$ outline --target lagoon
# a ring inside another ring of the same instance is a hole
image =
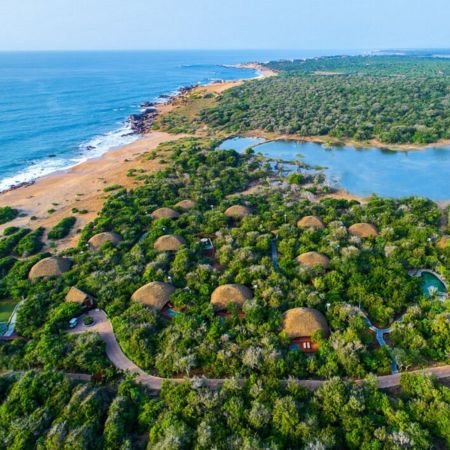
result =
[[[328,182],[333,186],[361,196],[376,194],[380,196],[397,198],[409,196],[420,196],[429,198],[436,201],[450,200],[450,147],[433,147],[420,150],[402,151],[393,151],[370,147],[366,148],[356,148],[349,146],[327,146],[317,143],[279,140],[264,143],[258,138],[233,138],[223,142],[220,147],[231,149],[242,152],[249,146],[255,146],[255,151],[268,157],[286,160],[302,159],[308,165],[324,167]]]

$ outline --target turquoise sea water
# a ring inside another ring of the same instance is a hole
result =
[[[398,152],[374,148],[356,149],[348,146],[338,147],[327,147],[317,143],[289,141],[274,141],[258,145],[254,150],[267,156],[287,160],[300,158],[309,165],[324,167],[328,182],[332,185],[343,188],[352,193],[365,196],[375,193],[381,196],[396,198],[415,195],[429,198],[437,201],[450,199],[450,147],[440,147],[404,152]],[[246,147],[260,143],[259,139],[243,138],[237,138],[222,142],[222,148],[232,148],[238,151],[243,151]]]
[[[131,142],[137,138],[126,126],[126,118],[131,114],[139,112],[141,103],[157,101],[161,95],[172,94],[183,86],[206,83],[220,79],[228,80],[255,77],[255,71],[239,69],[228,65],[251,61],[264,61],[283,58],[300,58],[340,52],[264,51],[150,51],[146,52],[72,52],[0,53],[0,190],[73,165],[91,157],[97,156],[111,148]]]

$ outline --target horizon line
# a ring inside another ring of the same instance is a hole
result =
[[[90,49],[82,48],[76,49],[72,48],[62,49],[0,49],[0,53],[39,53],[50,52],[54,53],[61,52],[151,52],[170,52],[193,51],[211,52],[224,51],[310,51],[385,51],[436,50],[450,50],[450,47],[374,47],[352,48],[348,47],[338,48],[291,48],[286,48],[122,48],[106,49],[102,48]]]

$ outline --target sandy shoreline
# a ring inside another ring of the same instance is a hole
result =
[[[63,218],[72,215],[78,217],[74,230],[83,228],[86,224],[94,219],[102,207],[105,199],[108,194],[104,193],[104,188],[114,184],[118,184],[128,188],[135,187],[137,182],[134,178],[126,176],[129,169],[142,169],[148,173],[156,171],[162,167],[158,160],[151,160],[141,157],[144,153],[152,151],[161,143],[175,140],[184,136],[176,136],[161,132],[152,132],[131,144],[107,152],[98,158],[88,160],[65,171],[59,172],[37,179],[34,184],[9,191],[0,194],[0,205],[7,205],[20,210],[23,216],[0,226],[0,233],[8,226],[17,226],[34,228],[41,227],[50,228]],[[68,238],[60,243],[62,248],[72,244],[72,239]],[[87,214],[73,213],[72,208],[87,210]],[[49,213],[52,208],[55,212]],[[32,220],[33,215],[36,219]]]
[[[6,227],[13,226],[34,228],[43,227],[48,230],[62,219],[72,215],[78,218],[74,230],[68,238],[57,242],[59,250],[76,244],[77,231],[93,220],[101,209],[108,194],[104,193],[104,188],[113,184],[118,184],[127,188],[135,187],[139,182],[127,175],[128,169],[141,169],[148,173],[155,172],[162,167],[157,160],[146,160],[142,155],[157,148],[159,144],[179,139],[186,135],[175,135],[157,131],[153,131],[140,137],[133,143],[107,151],[97,158],[89,159],[68,169],[59,171],[36,179],[33,183],[0,193],[0,205],[19,209],[20,217],[0,226],[0,234]],[[173,97],[168,102],[156,104],[157,114],[162,115],[170,111],[183,101],[185,95],[198,91],[206,91],[218,94],[229,88],[241,84],[246,80],[233,80],[199,86],[183,94]],[[248,65],[242,64],[241,68],[257,70],[262,77],[273,76],[274,72],[253,63]],[[83,214],[72,212],[73,207],[88,212]]]
[[[155,172],[162,167],[158,160],[148,160],[141,155],[157,148],[159,144],[179,139],[187,135],[177,135],[156,131],[151,131],[129,145],[110,150],[96,158],[90,159],[71,168],[36,179],[33,184],[0,193],[0,205],[6,205],[18,209],[23,214],[12,221],[0,226],[0,234],[7,226],[16,226],[34,228],[41,226],[48,230],[63,218],[73,215],[78,218],[72,234],[66,239],[58,242],[59,250],[76,244],[78,230],[94,219],[101,209],[108,194],[104,193],[104,188],[113,184],[118,184],[127,188],[135,187],[139,182],[127,175],[128,169],[141,169],[147,173]],[[188,92],[156,106],[159,115],[163,115],[184,103],[186,95],[193,93],[210,93],[219,94],[225,90],[243,83],[247,80],[233,80],[199,86]],[[319,142],[326,143],[332,141],[329,137],[310,137],[287,135],[278,135],[257,130],[246,135],[263,137],[270,140],[281,139]],[[276,76],[277,73],[256,63],[237,65],[237,67],[256,70],[260,75],[256,78]],[[364,202],[366,199],[342,190],[338,191],[328,197],[353,199]],[[388,146],[393,150],[416,150],[426,148],[422,146]],[[364,144],[345,141],[345,145],[364,146]],[[88,212],[84,214],[72,211],[73,207]],[[441,206],[447,206],[449,202],[437,202]],[[381,147],[374,141],[373,146]],[[449,145],[450,141],[440,144]],[[55,212],[48,212],[54,208]]]

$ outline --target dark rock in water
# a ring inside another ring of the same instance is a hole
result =
[[[55,154],[51,154],[47,156],[50,158],[54,158],[57,156]]]
[[[140,105],[141,108],[147,108],[154,107],[155,105],[155,103],[151,102],[145,102]]]

